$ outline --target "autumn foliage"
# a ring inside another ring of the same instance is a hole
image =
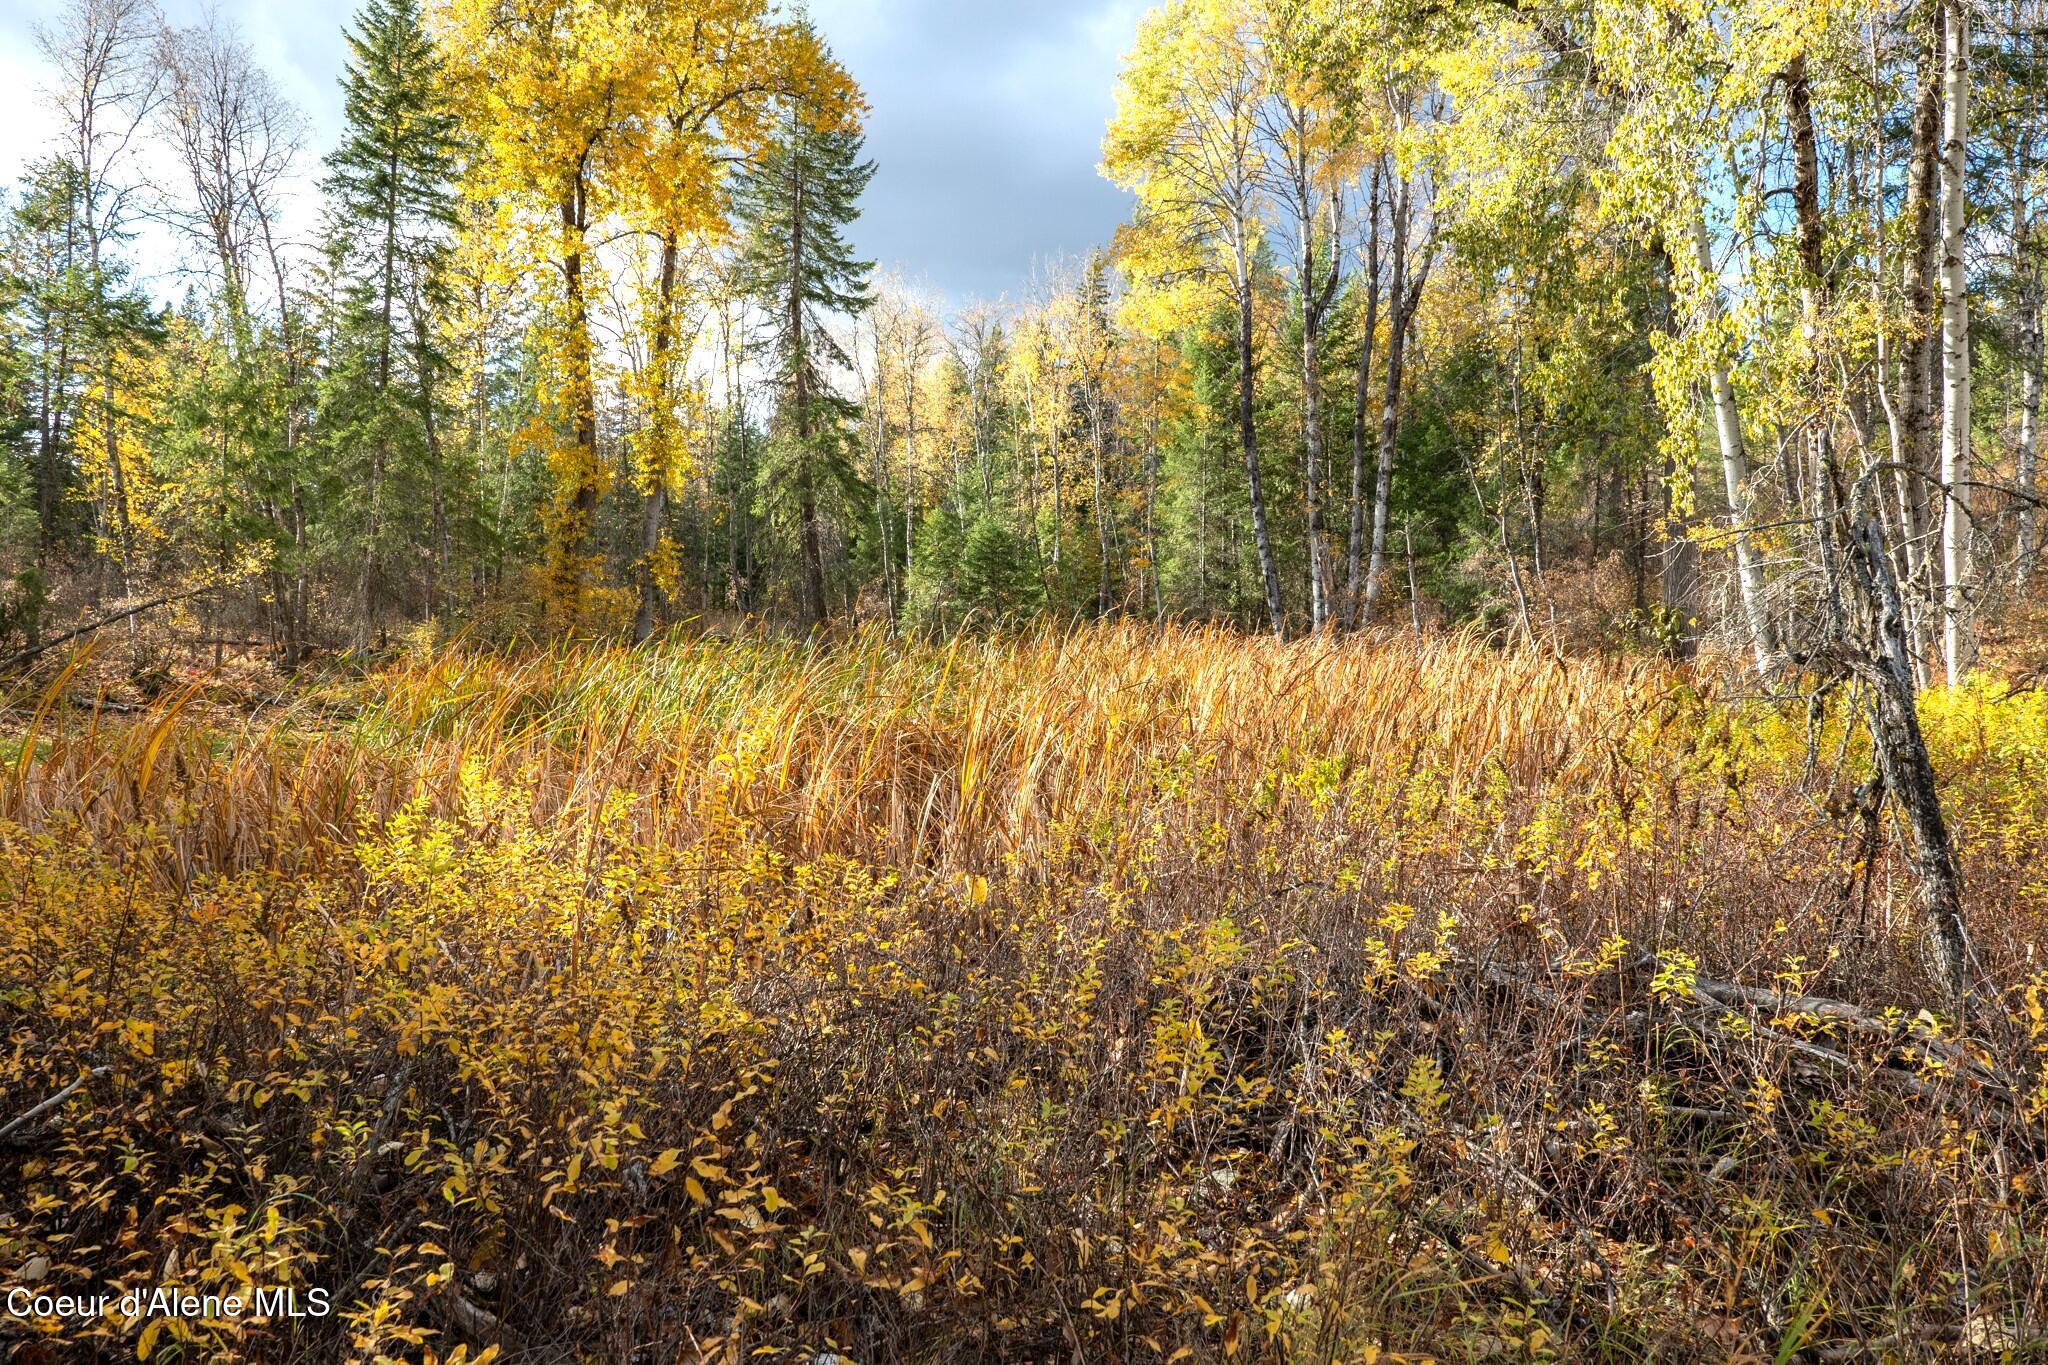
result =
[[[868,635],[834,648],[749,639],[515,657],[458,650],[246,711],[219,679],[198,678],[133,716],[98,715],[44,691],[0,785],[0,1123],[87,1075],[59,1108],[0,1137],[0,1261],[58,1282],[327,1286],[339,1305],[327,1320],[98,1324],[98,1345],[159,1359],[480,1358],[990,1360],[1786,1359],[1868,1343],[1900,1360],[2039,1348],[2048,1325],[2043,1236],[2048,976],[2032,956],[2042,923],[2048,706],[1990,683],[1926,701],[1929,740],[1958,800],[1988,979],[1970,1019],[1925,1011],[1909,872],[1827,774],[1860,741],[1832,715],[1736,703],[1666,667],[1500,654],[1474,641],[1337,645],[1122,627],[925,647]]]

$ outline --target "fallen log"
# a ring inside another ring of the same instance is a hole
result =
[[[210,584],[180,593],[169,594],[118,611],[18,652],[0,664],[0,674],[12,672],[31,663],[48,651],[76,639],[92,634],[105,627],[158,608],[216,591],[223,585]]]

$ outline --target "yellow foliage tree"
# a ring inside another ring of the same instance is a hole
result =
[[[1174,0],[1146,16],[1119,80],[1116,111],[1104,143],[1103,172],[1138,196],[1135,222],[1121,234],[1120,248],[1129,274],[1159,291],[1159,312],[1184,319],[1204,298],[1227,297],[1237,314],[1238,434],[1247,480],[1251,516],[1270,628],[1278,636],[1285,626],[1277,564],[1268,522],[1255,426],[1255,266],[1266,171],[1261,135],[1261,108],[1265,93],[1258,16],[1244,0]]]
[[[854,84],[827,57],[807,26],[780,16],[766,0],[695,0],[681,5],[644,0],[444,0],[436,19],[470,126],[478,133],[464,188],[486,206],[500,269],[519,275],[543,270],[559,282],[558,306],[540,336],[552,375],[543,395],[558,430],[546,450],[555,488],[545,519],[550,616],[569,626],[588,616],[594,575],[588,539],[611,476],[598,448],[598,366],[589,313],[601,282],[592,233],[601,223],[654,234],[663,255],[654,297],[645,317],[657,409],[678,396],[672,379],[680,253],[689,238],[722,233],[724,170],[759,147],[769,102],[795,93],[833,108],[857,102]],[[674,479],[672,441],[648,442],[638,480],[650,501]],[[650,614],[656,546],[643,545],[643,620]],[[646,522],[659,528],[660,502]]]

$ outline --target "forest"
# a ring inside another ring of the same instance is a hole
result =
[[[2022,1361],[2048,1359],[2048,607],[2040,454],[2048,248],[2048,1],[1990,0],[1163,0],[1127,14],[1094,168],[1128,210],[1089,250],[1024,261],[1000,298],[940,291],[864,245],[876,108],[833,41],[882,14],[755,0],[366,0],[341,26],[339,130],[324,136],[224,10],[177,18],[151,0],[50,0],[19,53],[43,125],[0,198],[0,1324],[8,1359],[805,1362]]]

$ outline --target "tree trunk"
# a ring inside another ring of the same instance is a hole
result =
[[[1395,190],[1389,287],[1389,344],[1386,376],[1382,402],[1370,549],[1359,613],[1360,625],[1371,621],[1381,590],[1386,558],[1392,478],[1396,462],[1399,425],[1399,396],[1403,375],[1408,324],[1407,250],[1412,206],[1410,186],[1404,179]]]
[[[1255,421],[1255,383],[1253,337],[1253,285],[1246,225],[1240,222],[1236,254],[1237,329],[1236,344],[1238,367],[1238,409],[1240,445],[1246,471],[1251,519],[1269,626],[1275,637],[1285,637],[1285,623],[1279,577],[1268,525],[1258,454]]]
[[[1295,200],[1301,323],[1301,380],[1303,395],[1306,521],[1312,631],[1319,632],[1331,623],[1330,576],[1326,569],[1322,517],[1322,483],[1326,476],[1323,455],[1323,425],[1320,379],[1320,336],[1322,320],[1338,276],[1336,252],[1338,244],[1332,234],[1330,274],[1323,280],[1316,279],[1314,213],[1304,171],[1297,178]]]
[[[1381,266],[1378,226],[1382,181],[1382,165],[1376,162],[1370,175],[1368,220],[1365,235],[1366,246],[1365,295],[1360,352],[1356,370],[1347,535],[1345,607],[1348,625],[1354,629],[1360,622],[1365,516],[1363,489],[1369,415],[1370,377],[1379,313]]]
[[[1147,577],[1155,621],[1164,622],[1165,611],[1156,526],[1156,508],[1159,465],[1157,432],[1155,428],[1148,443],[1145,466],[1145,533],[1147,562]]]
[[[116,551],[120,590],[125,597],[132,589],[130,579],[133,548],[133,529],[117,420],[115,342],[109,341],[103,369],[103,422],[110,497],[116,534]]]
[[[46,359],[43,366],[48,377],[43,386],[44,396],[37,465],[38,567],[47,570],[54,554],[58,537],[58,516],[62,501],[63,483],[61,456],[64,433],[63,424],[69,389],[71,332],[68,322],[61,327],[54,366]]]
[[[890,531],[887,514],[886,409],[885,369],[881,331],[878,323],[874,328],[875,348],[875,376],[872,403],[874,411],[874,439],[872,453],[875,498],[874,507],[878,532],[879,552],[887,613],[892,623],[897,617],[897,592],[889,537]]]
[[[574,464],[568,472],[565,505],[557,508],[558,523],[553,536],[555,605],[567,625],[575,623],[583,613],[586,569],[585,554],[600,495],[601,471],[597,449],[597,419],[592,347],[583,274],[586,190],[580,169],[574,175],[559,208],[566,246],[561,263],[565,286],[568,385],[573,426]]]
[[[2017,579],[2022,588],[2030,582],[2038,555],[2038,510],[2032,499],[2037,496],[2039,433],[2043,360],[2043,316],[2041,283],[2036,277],[2025,290],[2022,347],[2022,389],[2016,477],[2020,499],[2017,521]]]
[[[661,589],[655,569],[661,546],[661,532],[667,505],[667,473],[670,461],[668,445],[674,434],[669,405],[671,394],[670,357],[674,324],[673,307],[679,259],[677,236],[672,229],[663,235],[656,304],[657,315],[649,352],[654,381],[652,426],[657,464],[641,472],[647,481],[643,503],[640,536],[640,591],[634,637],[637,643],[649,639],[655,630],[660,608]]]
[[[1667,508],[1663,521],[1666,528],[1659,568],[1661,603],[1665,613],[1667,645],[1671,654],[1679,659],[1691,659],[1697,652],[1698,585],[1700,574],[1700,557],[1698,545],[1687,533],[1670,492],[1667,478]]]
[[[1402,526],[1412,627],[1415,635],[1420,638],[1423,633],[1411,524],[1411,519],[1404,517]]]
[[[1091,433],[1093,496],[1098,545],[1098,591],[1097,616],[1108,616],[1114,599],[1112,537],[1105,477],[1106,423],[1102,409],[1103,399],[1098,389],[1089,402]]]
[[[1910,131],[1905,215],[1911,235],[1902,271],[1908,332],[1899,377],[1900,465],[1895,482],[1899,500],[1908,578],[1901,596],[1931,608],[1937,596],[1933,581],[1935,562],[1929,551],[1929,483],[1914,471],[1933,472],[1930,435],[1939,341],[1934,318],[1937,186],[1942,128],[1942,69],[1945,44],[1939,0],[1927,0],[1924,36],[1918,55],[1919,76]],[[1920,656],[1919,632],[1908,629],[1916,662]]]
[[[1874,516],[1863,516],[1853,535],[1849,553],[1863,595],[1874,609],[1876,655],[1852,654],[1850,669],[1870,688],[1868,723],[1882,778],[1904,813],[1912,835],[1929,971],[1959,1005],[1966,996],[1970,975],[1968,942],[1962,907],[1962,880],[1939,800],[1939,791],[1917,715],[1915,671],[1897,583],[1893,578],[1880,524]]]
[[[904,471],[905,475],[904,494],[904,567],[906,585],[910,582],[914,561],[916,414],[918,380],[914,347],[906,350],[905,398],[906,404]]]
[[[1727,364],[1716,356],[1708,373],[1718,448],[1732,520],[1731,532],[1738,579],[1738,588],[1758,672],[1770,672],[1778,653],[1777,639],[1764,598],[1765,588],[1761,563],[1750,538],[1749,467],[1738,408]],[[1701,281],[1703,322],[1711,328],[1719,323],[1718,280],[1704,214],[1694,220],[1694,243]]]
[[[1973,532],[1970,435],[1971,365],[1964,235],[1966,223],[1966,149],[1969,127],[1970,69],[1969,13],[1962,0],[1949,0],[1945,7],[1944,134],[1941,163],[1942,349],[1941,475],[1945,491],[1943,502],[1943,650],[1948,683],[1956,686],[1974,665],[1976,653],[1975,626],[1969,597]]]

